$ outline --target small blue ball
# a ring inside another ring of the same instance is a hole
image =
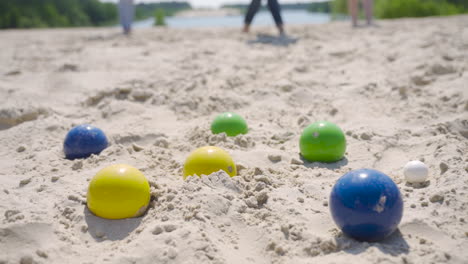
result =
[[[370,169],[359,169],[347,173],[340,178],[333,187],[330,198],[330,208],[333,219],[340,229],[347,235],[361,241],[378,241],[384,239],[396,230],[401,220],[403,212],[403,201],[399,190],[397,186],[390,177],[379,171]]]
[[[73,159],[86,158],[93,154],[98,154],[108,146],[108,141],[103,131],[96,127],[89,125],[85,124],[83,125],[79,125],[71,129],[68,133],[65,139],[64,144],[64,152],[67,159]]]

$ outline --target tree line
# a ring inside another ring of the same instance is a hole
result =
[[[0,0],[0,28],[22,28],[45,27],[63,27],[86,26],[98,26],[115,21],[117,17],[117,10],[115,4],[109,3],[102,3],[97,0]]]
[[[11,28],[63,27],[99,26],[116,24],[118,20],[117,4],[111,3],[104,3],[97,0],[0,0],[0,29]],[[468,0],[375,0],[375,13],[378,18],[418,17],[429,16],[438,16],[468,13]],[[170,16],[179,11],[192,8],[188,2],[163,2],[159,3],[141,3],[136,5],[136,19],[141,19],[153,17],[157,9],[159,14]],[[347,0],[333,0],[329,2],[324,2],[289,4],[282,5],[282,9],[289,10],[306,9],[312,12],[320,12],[340,14],[347,14]],[[245,11],[248,6],[244,4],[225,5],[226,8],[237,8]]]
[[[468,13],[468,0],[375,0],[375,15],[379,18],[387,18],[416,17],[439,16],[455,15],[456,14]],[[335,14],[347,14],[347,0],[334,0],[329,3],[331,12]]]
[[[390,18],[413,17],[435,16],[439,16],[459,14],[468,12],[468,0],[375,0],[375,15],[379,18]],[[347,14],[347,0],[331,0],[328,1],[308,3],[286,4],[282,4],[281,6],[283,10],[307,10],[311,12],[342,14]],[[249,4],[229,4],[222,7],[239,9],[246,12]],[[265,6],[261,8],[264,10],[268,7]]]
[[[97,0],[0,0],[0,29],[13,28],[70,27],[95,26],[100,26],[116,24],[118,21],[118,12],[116,3],[104,3]],[[164,9],[166,15],[170,15],[178,11],[192,8],[187,2],[162,2],[158,3],[146,4],[142,3],[136,5],[136,19],[142,19],[151,17],[158,8]]]
[[[183,10],[192,9],[191,5],[187,2],[160,2],[158,3],[142,3],[137,5],[136,8],[136,18],[139,19],[143,19],[148,18],[154,16],[156,11],[158,10],[161,12],[163,11],[164,15],[167,16],[173,16],[174,14]]]

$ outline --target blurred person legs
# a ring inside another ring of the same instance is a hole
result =
[[[261,4],[261,0],[252,0],[252,1],[249,6],[245,18],[243,32],[248,33],[250,29],[250,26],[256,13],[257,13],[260,8]]]
[[[279,4],[277,0],[268,0],[268,6],[273,17],[280,34],[284,34],[284,29],[283,22],[281,14],[281,9]],[[250,4],[245,18],[243,32],[247,33],[250,29],[250,26],[256,13],[257,13],[261,6],[261,0],[252,0],[251,4]]]
[[[353,28],[358,26],[359,6],[359,0],[348,0],[348,7],[349,13],[352,19],[352,24]],[[373,0],[362,0],[366,18],[367,24],[368,25],[372,25],[373,23]]]
[[[372,25],[373,23],[373,0],[363,0],[364,8],[366,17],[367,25]]]
[[[131,28],[134,16],[135,8],[134,10],[133,0],[120,0],[119,3],[119,9],[120,21],[123,28],[124,34],[128,35],[129,34],[131,33]]]
[[[352,25],[353,27],[357,27],[358,23],[358,12],[359,0],[348,0],[348,10],[352,20]]]
[[[281,8],[278,2],[278,0],[268,0],[268,5],[274,19],[276,25],[280,33],[280,34],[284,34],[284,29],[283,22],[281,14]]]

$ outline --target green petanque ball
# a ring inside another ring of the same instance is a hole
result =
[[[227,136],[232,137],[236,136],[240,134],[246,134],[248,131],[248,127],[246,122],[244,118],[237,114],[229,112],[225,112],[217,116],[214,120],[211,125],[211,130],[213,134],[226,133]]]
[[[325,121],[320,121],[312,124],[305,128],[300,139],[300,151],[302,156],[307,160],[313,162],[325,162],[330,163],[342,159],[346,150],[346,141],[344,133],[336,124]]]

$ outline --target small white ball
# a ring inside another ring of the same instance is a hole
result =
[[[404,168],[404,173],[406,181],[410,183],[418,183],[425,182],[428,178],[428,168],[423,162],[415,160],[416,161],[411,161],[406,164]]]

